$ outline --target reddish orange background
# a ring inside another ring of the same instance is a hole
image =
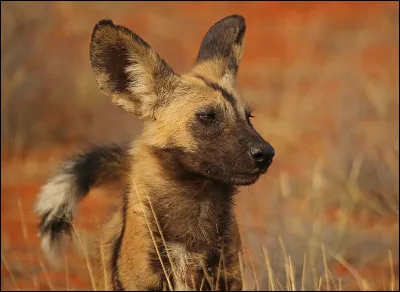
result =
[[[1,2],[2,59],[1,90],[2,163],[1,196],[2,290],[29,289],[91,289],[90,279],[84,259],[75,252],[69,252],[64,266],[59,270],[50,267],[43,256],[36,233],[37,219],[32,211],[39,188],[61,160],[66,158],[75,151],[99,143],[123,143],[135,137],[141,128],[141,123],[135,118],[113,106],[97,87],[90,67],[89,44],[93,27],[101,19],[108,18],[140,35],[179,73],[190,69],[202,39],[209,27],[221,18],[234,13],[244,15],[247,24],[244,55],[239,69],[238,82],[239,93],[255,108],[254,126],[275,147],[277,155],[269,173],[254,185],[241,191],[235,202],[245,250],[247,288],[268,289],[269,285],[262,245],[269,250],[272,268],[285,284],[285,269],[279,240],[280,235],[294,264],[297,289],[300,285],[305,253],[308,267],[313,265],[318,277],[323,279],[321,288],[342,284],[342,288],[361,289],[348,267],[353,268],[371,289],[398,289],[398,226],[399,194],[398,190],[399,54],[399,7],[396,1],[355,2],[292,1],[278,2]],[[117,190],[94,190],[82,204],[77,220],[77,226],[83,228],[83,238],[90,238],[98,226],[93,214],[100,220],[106,217],[114,203]],[[320,244],[324,241],[328,267],[335,281],[327,285]],[[308,268],[306,285],[314,287],[312,271]]]

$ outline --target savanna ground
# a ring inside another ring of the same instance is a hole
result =
[[[92,289],[90,274],[83,253],[68,251],[60,269],[56,270],[49,265],[41,251],[36,231],[38,220],[32,212],[38,190],[60,161],[79,149],[98,143],[125,143],[136,136],[142,126],[138,120],[114,106],[98,89],[91,71],[88,49],[93,26],[101,19],[109,18],[141,35],[178,73],[187,70],[193,63],[202,38],[210,26],[219,19],[233,13],[240,13],[247,19],[246,46],[238,77],[239,90],[255,109],[254,127],[276,148],[276,158],[269,172],[254,185],[243,189],[236,198],[236,208],[243,240],[245,269],[243,275],[246,289],[264,289],[367,290],[374,289],[399,290],[399,167],[399,123],[399,8],[397,2],[310,2],[306,3],[264,2],[112,2],[1,2],[1,139],[2,153],[1,180],[1,290]],[[76,222],[83,248],[117,201],[117,190],[94,190],[83,202]]]

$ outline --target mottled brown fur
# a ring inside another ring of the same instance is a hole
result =
[[[233,16],[217,23],[211,28],[201,44],[196,65],[190,73],[179,76],[141,39],[126,29],[114,25],[110,22],[101,22],[94,30],[91,47],[91,60],[100,88],[107,94],[113,97],[113,101],[129,111],[146,120],[143,134],[131,148],[132,169],[129,186],[125,194],[120,214],[115,215],[119,223],[117,232],[105,233],[104,240],[112,243],[105,249],[105,253],[112,253],[111,260],[112,270],[108,288],[119,289],[160,289],[168,287],[167,275],[174,289],[207,289],[238,290],[242,289],[238,253],[240,249],[240,240],[237,225],[232,209],[236,185],[252,183],[254,179],[241,177],[243,173],[252,173],[254,168],[244,153],[249,138],[262,139],[249,123],[247,107],[240,100],[234,88],[236,75],[242,52],[245,27],[243,17]],[[203,111],[206,116],[209,111],[217,117],[212,126],[203,125],[192,118]],[[120,66],[126,68],[122,72]],[[114,62],[104,62],[110,59]]]
[[[239,257],[241,246],[237,223],[233,211],[233,200],[238,186],[252,184],[265,172],[272,161],[273,149],[255,130],[249,120],[251,116],[247,106],[243,103],[235,89],[235,80],[243,50],[245,23],[243,17],[235,15],[223,19],[210,28],[202,42],[194,68],[188,73],[181,75],[176,74],[149,45],[138,36],[126,28],[115,25],[109,20],[100,21],[94,29],[90,47],[90,57],[96,81],[103,92],[111,97],[114,103],[144,120],[144,131],[124,154],[123,159],[110,159],[110,163],[120,163],[125,171],[120,173],[128,183],[122,195],[121,207],[106,225],[100,237],[96,270],[96,288],[110,290],[158,290],[163,289],[242,290],[242,284]],[[102,173],[108,169],[102,164],[101,169],[90,174]],[[86,181],[95,179],[89,175]]]

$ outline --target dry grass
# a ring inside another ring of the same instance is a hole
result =
[[[277,279],[276,274],[271,264],[267,248],[263,245],[263,252],[265,260],[265,267],[268,272],[268,291],[299,291],[298,282],[294,276],[301,273],[301,281],[300,286],[302,292],[309,289],[319,291],[341,291],[350,289],[343,285],[341,277],[334,277],[328,266],[327,257],[331,257],[344,266],[349,271],[353,278],[348,280],[350,282],[355,282],[358,286],[349,288],[366,291],[372,291],[375,289],[369,284],[369,280],[360,275],[356,268],[349,263],[340,255],[326,248],[323,243],[314,241],[313,246],[320,250],[323,263],[323,271],[317,275],[313,262],[308,262],[306,253],[301,270],[296,270],[292,261],[291,256],[287,251],[282,237],[278,236],[280,246],[284,261],[284,268],[285,280],[281,281]],[[92,285],[94,292],[100,288],[95,286],[92,263],[90,259],[91,250],[94,248],[88,244],[81,238],[80,231],[73,225],[74,239],[78,241],[79,249],[84,257]],[[140,195],[135,188],[138,197],[142,207],[148,227],[152,224],[156,225],[161,235],[162,233],[160,227],[149,196]],[[259,285],[255,279],[255,287],[251,287],[247,286],[248,279],[245,277],[243,261],[243,255],[251,264],[251,268],[254,279],[258,278],[257,273],[254,268],[252,262],[251,257],[247,252],[240,254],[242,275],[244,286],[244,290],[253,290],[260,291]],[[389,291],[395,291],[398,286],[398,279],[394,276],[392,251],[388,251],[388,262],[390,277],[389,283],[386,283]],[[168,282],[169,289],[173,290],[169,279],[171,275],[166,270],[160,254],[159,255],[158,246],[153,236],[152,237],[153,242],[156,249]],[[49,288],[53,290],[61,289],[53,286],[47,270],[44,264],[39,259],[39,263],[46,277]],[[2,260],[17,290],[20,290],[6,259],[2,252]],[[206,276],[202,281],[208,281],[211,287],[215,287],[218,280],[211,277],[205,269]],[[151,215],[146,212],[144,208],[143,200],[147,200],[150,209]],[[172,267],[172,275],[175,275],[174,266],[169,254],[167,254],[169,260]],[[312,287],[304,288],[310,280],[312,283]],[[65,263],[66,277],[68,277],[68,267]],[[162,244],[166,246],[165,240],[162,236]],[[313,269],[311,274],[309,270],[309,265]],[[65,290],[71,291],[66,285]],[[153,224],[149,221],[154,218]],[[220,274],[219,270],[216,274]]]
[[[304,291],[308,290],[323,291],[342,291],[349,290],[372,291],[377,290],[369,284],[369,280],[361,276],[357,270],[341,256],[329,251],[328,254],[345,267],[351,274],[353,278],[347,281],[358,284],[355,286],[344,287],[340,277],[334,277],[327,264],[327,257],[324,245],[320,245],[321,249],[321,253],[323,260],[324,270],[322,274],[317,275],[314,267],[311,274],[307,269],[307,257],[305,253],[302,270],[295,270],[290,255],[288,255],[285,249],[285,245],[281,238],[279,238],[285,260],[284,261],[286,279],[282,282],[278,280],[272,267],[269,259],[268,252],[264,246],[263,249],[265,260],[265,266],[268,271],[268,291]],[[95,292],[99,287],[95,287],[92,271],[92,264],[88,256],[92,247],[89,247],[80,241],[79,234],[75,232],[79,241],[80,246],[85,256],[85,261],[91,278],[92,288]],[[398,278],[396,279],[393,269],[393,264],[392,251],[389,251],[389,256],[388,261],[390,268],[390,280],[387,284],[388,289],[379,289],[382,290],[394,291],[398,290]],[[168,284],[169,291],[173,290],[170,280],[170,274],[166,271],[158,250],[157,250]],[[214,279],[209,275],[204,277],[202,281],[208,281],[211,287],[216,287],[218,279]],[[14,283],[16,289],[19,290],[18,284],[12,274],[5,259],[2,254],[2,260],[6,267]],[[243,279],[244,290],[253,290],[254,288],[246,286],[247,280],[244,275],[243,268],[243,264],[241,264],[242,275]],[[296,288],[297,282],[294,275],[298,273],[302,275],[301,289]],[[50,278],[46,276],[50,290],[57,290],[52,286]],[[307,281],[312,281],[313,286],[305,289]],[[42,268],[46,275],[47,271],[44,265],[40,262]],[[261,291],[257,283],[254,290]],[[158,248],[153,236],[152,239],[156,249]],[[253,267],[254,278],[258,277]],[[243,261],[243,254],[240,254],[241,263]],[[68,286],[64,289],[71,291]],[[172,262],[170,256],[168,255],[171,264]],[[152,210],[152,216],[155,216],[154,212]],[[150,224],[146,215],[146,221]],[[207,275],[206,269],[204,274]],[[199,291],[201,291],[202,284]]]

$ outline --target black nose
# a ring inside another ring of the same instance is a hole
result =
[[[258,145],[250,148],[250,153],[254,159],[256,164],[260,169],[265,170],[272,162],[272,160],[275,154],[274,148],[270,145]]]

